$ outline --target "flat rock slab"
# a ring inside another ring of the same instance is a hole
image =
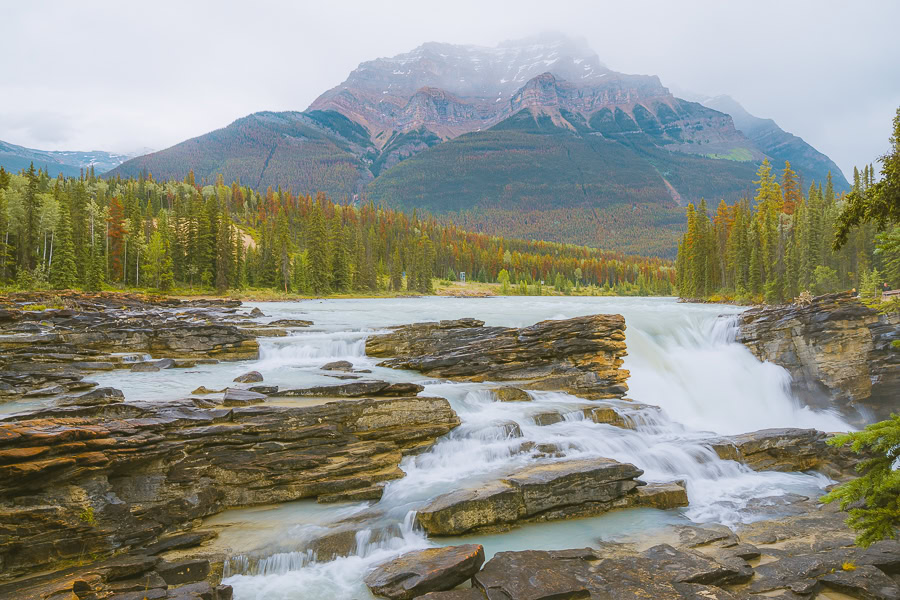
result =
[[[316,386],[308,388],[278,390],[273,396],[286,397],[336,397],[355,398],[369,396],[375,397],[406,396],[413,396],[424,390],[424,386],[411,383],[390,383],[382,381],[366,380],[326,386]]]
[[[632,465],[607,459],[579,459],[560,461],[524,468],[502,480],[473,489],[458,490],[441,496],[417,513],[417,519],[421,526],[431,535],[457,535],[475,529],[535,518],[565,518],[569,512],[595,514],[609,510],[614,502],[622,498],[639,484],[634,479],[644,472]]]
[[[265,394],[234,388],[226,388],[223,400],[223,406],[247,406],[253,404],[258,404],[263,402],[268,398]]]
[[[289,328],[304,328],[313,325],[312,321],[300,319],[280,319],[267,323],[266,326]]]
[[[155,361],[144,361],[135,363],[130,370],[133,372],[157,372],[164,369],[172,368],[177,364],[173,359],[165,358]]]
[[[717,587],[696,582],[700,580],[728,581],[734,572],[727,567],[698,555],[679,551],[667,546],[658,546],[639,554],[611,557],[602,551],[589,548],[574,550],[502,552],[496,554],[473,579],[473,587],[481,591],[488,600],[600,599],[629,600],[636,598],[650,599],[733,600],[739,597]],[[435,600],[442,600],[442,596],[436,595]]]
[[[374,594],[396,600],[409,600],[431,592],[450,590],[472,577],[481,567],[485,559],[484,548],[479,544],[467,544],[467,545],[433,548],[406,553],[398,558],[379,566],[365,578],[365,583]]]
[[[876,567],[868,565],[864,565],[847,569],[842,569],[826,574],[819,579],[820,583],[831,589],[847,594],[855,598],[863,598],[867,600],[900,600],[900,586],[890,577]]]

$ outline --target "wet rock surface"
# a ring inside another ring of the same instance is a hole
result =
[[[792,374],[794,390],[815,408],[838,408],[857,423],[887,419],[897,408],[897,399],[900,395],[900,354],[891,344],[900,338],[900,313],[880,315],[847,293],[818,296],[808,305],[769,306],[750,309],[740,316],[738,340],[749,348],[759,359],[781,365]]]
[[[233,592],[231,586],[221,584],[218,576],[212,575],[210,561],[205,559],[196,559],[171,563],[158,557],[145,554],[126,554],[85,566],[72,567],[53,573],[0,585],[0,597],[27,600],[55,600],[59,599],[98,600],[145,600],[165,598],[187,600],[232,600]]]
[[[415,395],[424,390],[423,386],[412,383],[391,383],[373,380],[361,380],[342,384],[292,389],[279,389],[269,395],[279,397],[301,397],[352,398],[367,396],[380,397]]]
[[[408,325],[395,328],[390,333],[368,337],[365,351],[371,356],[387,358],[381,365],[395,368],[416,370],[433,376],[474,380],[528,380],[527,389],[567,391],[587,399],[622,398],[627,391],[628,372],[620,367],[626,353],[624,317],[618,315],[593,315],[563,320],[543,321],[526,328],[485,327],[482,321],[467,319]]]
[[[468,545],[434,548],[406,553],[398,558],[379,566],[365,578],[365,582],[373,594],[395,600],[409,600],[431,592],[450,590],[469,579],[480,569],[485,560],[484,549],[480,544],[468,544]]]
[[[417,522],[431,535],[456,535],[489,527],[536,520],[548,520],[602,513],[613,508],[627,506],[630,499],[629,493],[640,484],[634,479],[644,472],[632,465],[605,459],[568,459],[523,468],[499,481],[474,488],[455,491],[439,497],[417,513]]]
[[[650,598],[705,600],[733,600],[755,598],[779,598],[801,600],[820,598],[892,599],[900,597],[900,540],[881,541],[866,549],[853,546],[853,535],[844,522],[848,514],[807,501],[802,515],[772,519],[744,527],[735,532],[717,525],[675,527],[673,543],[660,544],[641,550],[627,544],[603,543],[597,547],[567,550],[498,552],[472,578],[472,588],[432,593],[425,597],[434,600],[489,600],[571,598],[613,599]],[[769,538],[754,545],[747,540]]]
[[[844,448],[835,448],[827,444],[828,434],[812,429],[784,428],[762,430],[745,434],[720,438],[710,444],[721,459],[738,461],[757,471],[798,471],[817,470],[836,478],[840,478],[853,475],[858,458]]]
[[[398,466],[401,458],[454,428],[460,422],[444,398],[402,397],[396,398],[348,400],[309,407],[254,406],[243,408],[199,408],[193,400],[146,403],[135,402],[53,408],[0,420],[0,560],[5,578],[52,567],[87,555],[98,556],[154,543],[165,533],[189,529],[195,520],[233,507],[343,494],[349,499],[354,491],[371,497],[378,484],[404,476]]]
[[[78,387],[87,371],[129,368],[135,371],[154,372],[162,369],[184,367],[176,359],[199,359],[238,360],[258,358],[258,344],[254,336],[240,329],[241,317],[237,313],[238,301],[191,300],[185,301],[132,294],[99,293],[94,295],[67,292],[53,295],[38,293],[12,294],[0,297],[0,309],[5,317],[0,320],[0,400],[16,399],[38,390],[63,387],[67,392]],[[157,360],[143,362],[147,354]]]

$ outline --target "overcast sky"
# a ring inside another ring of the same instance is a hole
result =
[[[856,2],[766,0],[601,2],[597,0],[423,1],[212,2],[155,0],[151,2],[45,1],[10,2],[0,1],[0,140],[41,149],[130,151],[146,147],[161,149],[225,125],[242,116],[260,110],[302,110],[323,91],[340,83],[361,61],[402,53],[426,41],[488,45],[549,30],[584,37],[609,67],[622,72],[660,75],[664,84],[709,95],[729,93],[755,115],[772,118],[834,159],[849,177],[853,166],[868,163],[887,150],[891,119],[900,102],[900,2],[895,0]]]

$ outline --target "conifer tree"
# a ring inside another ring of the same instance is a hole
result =
[[[230,278],[230,272],[233,267],[233,240],[231,232],[231,220],[227,212],[223,212],[219,221],[217,236],[216,261],[216,274],[215,283],[216,289],[219,294],[223,294],[228,289]]]
[[[880,540],[896,537],[900,521],[900,474],[896,466],[900,460],[900,414],[893,414],[890,419],[867,426],[863,431],[835,436],[827,442],[835,447],[848,446],[863,457],[857,469],[861,476],[840,485],[822,498],[825,503],[839,501],[841,509],[849,512],[848,524],[859,532],[856,542],[864,548]]]
[[[57,227],[54,256],[51,264],[50,281],[55,289],[70,289],[75,287],[78,281],[74,247],[72,240],[71,225],[68,207],[62,207],[59,223]]]
[[[39,214],[38,199],[38,178],[32,161],[26,175],[26,184],[23,202],[25,211],[24,236],[24,243],[21,254],[21,263],[24,268],[30,270],[34,269],[36,265],[36,252]]]
[[[320,203],[313,205],[308,246],[309,250],[310,276],[310,287],[313,294],[324,295],[329,293],[331,289],[330,274],[331,262],[327,232]]]
[[[801,200],[799,185],[795,172],[791,168],[790,161],[785,161],[785,167],[782,176],[782,182],[781,187],[783,198],[783,202],[782,211],[786,214],[793,214],[797,205]]]
[[[390,267],[390,283],[392,291],[400,291],[402,288],[402,261],[401,261],[399,245],[395,245]]]

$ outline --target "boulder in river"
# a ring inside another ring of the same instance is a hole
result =
[[[497,381],[528,380],[527,389],[565,391],[589,399],[622,398],[627,390],[628,372],[621,368],[626,351],[624,318],[620,315],[593,315],[571,319],[543,321],[526,328],[485,327],[483,322],[473,319],[414,324],[397,327],[388,333],[369,337],[366,342],[366,353],[371,356],[387,358],[380,365],[396,368],[417,370],[431,376],[478,381],[490,380]]]
[[[531,396],[524,390],[510,386],[503,386],[505,387],[494,388],[492,391],[497,400],[501,402],[527,402],[532,400]]]
[[[263,378],[262,374],[257,371],[251,371],[235,377],[233,381],[239,383],[253,383],[262,382]]]
[[[479,544],[467,544],[467,545],[433,548],[405,553],[399,557],[379,566],[365,578],[365,583],[373,594],[396,600],[411,600],[429,592],[449,590],[471,578],[481,567],[485,559],[484,548]]]
[[[321,370],[332,371],[349,371],[353,369],[353,364],[348,361],[344,360],[340,360],[327,363],[321,366]]]

